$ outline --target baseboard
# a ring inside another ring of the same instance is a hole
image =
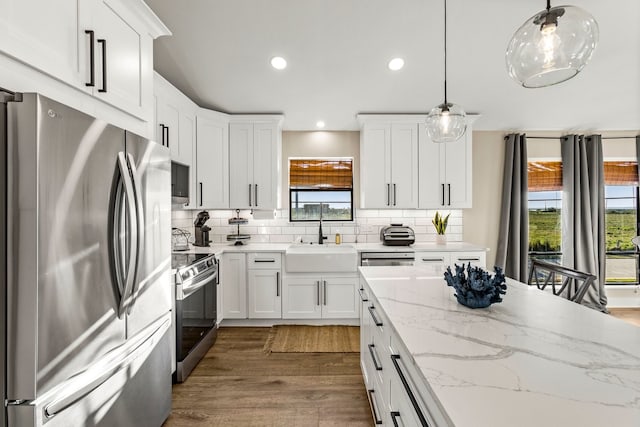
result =
[[[283,324],[290,325],[311,325],[315,326],[326,325],[338,325],[359,326],[359,319],[225,319],[220,323],[220,327],[270,327],[274,325],[279,325]]]

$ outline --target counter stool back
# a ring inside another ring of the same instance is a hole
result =
[[[596,278],[594,275],[559,265],[539,260],[532,260],[529,273],[528,284],[537,286],[537,288],[543,290],[549,286],[554,295],[561,296],[579,304]]]

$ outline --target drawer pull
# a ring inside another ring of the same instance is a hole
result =
[[[364,294],[364,290],[363,288],[359,288],[358,291],[360,295],[361,299],[362,302],[366,302],[368,301],[368,297]]]
[[[422,426],[425,427],[430,427],[426,420],[422,412],[414,395],[409,386],[408,382],[399,365],[398,360],[400,360],[400,356],[395,354],[391,355],[391,359],[403,385],[406,392],[419,419]]]
[[[254,262],[257,263],[274,263],[275,261],[275,259],[255,259]]]
[[[444,258],[422,258],[422,261],[425,262],[444,262]]]
[[[368,309],[372,318],[373,318],[374,322],[376,326],[383,326],[383,324],[380,320],[379,321],[374,313],[375,306],[369,306]]]
[[[369,344],[368,346],[369,350],[374,366],[377,371],[379,371],[383,370],[383,367],[382,366],[378,364],[377,357],[375,353],[375,345],[373,344]]]
[[[375,424],[380,426],[383,422],[383,420],[379,417],[378,413],[377,404],[373,395],[374,395],[375,391],[371,388],[368,392],[371,408],[374,418]]]
[[[480,258],[478,257],[461,257],[456,259],[458,259],[458,261],[480,261]]]

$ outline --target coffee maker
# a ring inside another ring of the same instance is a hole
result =
[[[202,211],[198,213],[194,222],[195,228],[195,239],[194,246],[206,247],[210,245],[209,232],[212,229],[205,224],[210,217],[207,211]]]

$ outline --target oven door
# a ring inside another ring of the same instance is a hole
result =
[[[198,351],[196,350],[204,340],[210,337],[212,331],[215,331],[217,314],[216,309],[216,295],[217,271],[211,270],[206,276],[202,277],[197,276],[192,280],[176,285],[176,343],[177,361],[179,366],[195,352],[207,351],[211,344],[205,345],[206,349]],[[201,355],[194,355],[196,364]]]

